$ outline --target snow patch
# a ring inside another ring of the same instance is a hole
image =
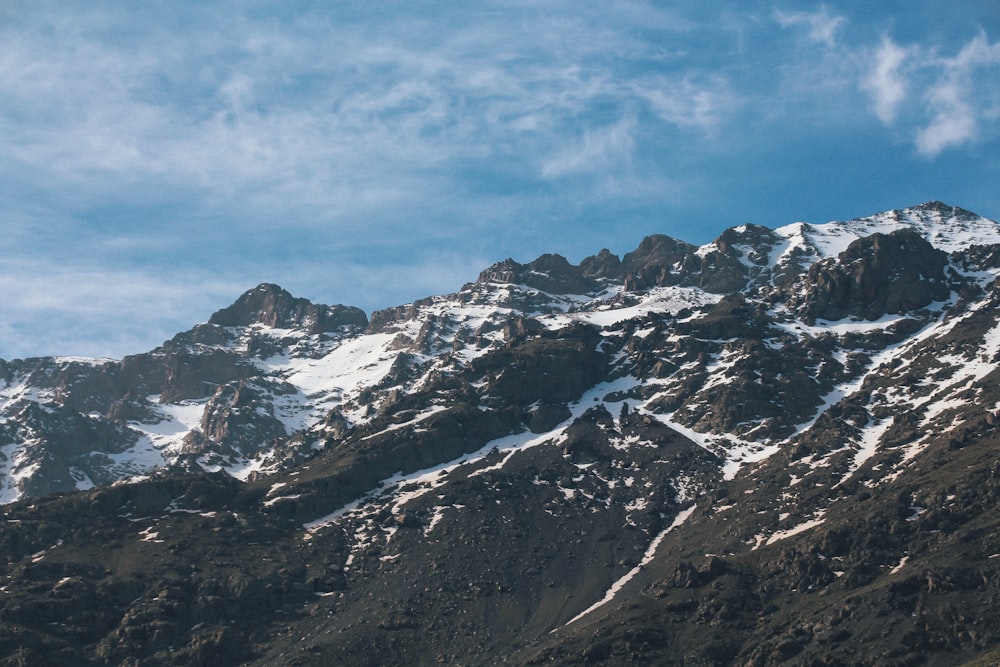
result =
[[[570,625],[613,600],[626,584],[634,578],[640,571],[652,561],[659,546],[668,533],[685,523],[697,507],[693,505],[678,513],[671,524],[663,530],[651,541],[638,565],[633,568],[623,576],[614,582],[602,598],[568,621],[563,627]]]

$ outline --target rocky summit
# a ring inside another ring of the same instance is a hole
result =
[[[13,665],[922,665],[995,665],[1000,658],[1000,225],[968,211],[934,202],[849,221],[779,227],[737,226],[701,248],[663,235],[650,236],[621,258],[604,249],[576,265],[553,253],[527,263],[502,260],[457,291],[367,315],[354,307],[316,305],[267,283],[149,352],[116,360],[51,357],[0,362],[0,662]]]

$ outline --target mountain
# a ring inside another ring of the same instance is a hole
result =
[[[267,283],[150,352],[115,361],[49,357],[0,362],[0,534],[0,655],[7,664],[225,665],[436,664],[923,665],[996,664],[1000,655],[1000,475],[997,453],[1000,406],[1000,225],[968,211],[934,202],[845,222],[735,227],[701,248],[657,234],[620,258],[605,249],[575,265],[552,253],[528,263],[502,260],[456,292],[370,314],[345,306],[318,306]]]

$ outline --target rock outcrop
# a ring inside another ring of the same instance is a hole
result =
[[[297,298],[278,286],[271,284],[263,284],[245,293],[232,305],[213,314],[208,323],[226,327],[244,327],[256,324],[261,324],[271,328],[300,330],[310,334],[348,330],[354,332],[364,331],[368,324],[367,316],[360,309],[346,306],[327,306],[314,304],[303,298]]]
[[[836,258],[830,258],[814,264],[800,287],[801,294],[792,296],[789,301],[803,319],[811,323],[817,319],[836,320],[851,317],[873,320],[888,314],[902,314],[925,307],[933,302],[947,299],[951,291],[945,271],[947,256],[914,231],[905,229],[886,234],[877,233],[854,242]]]

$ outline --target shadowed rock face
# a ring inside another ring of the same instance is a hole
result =
[[[595,278],[615,278],[621,275],[621,261],[617,255],[612,254],[609,250],[605,248],[596,255],[585,258],[581,263],[580,266],[585,276]]]
[[[837,258],[820,261],[810,269],[802,297],[793,299],[801,316],[811,322],[817,319],[839,320],[851,316],[872,320],[887,314],[901,314],[922,308],[933,302],[945,300],[951,292],[945,272],[948,255],[932,246],[913,230],[898,230],[887,235],[878,233],[854,242]]]
[[[644,238],[636,250],[626,253],[622,261],[622,271],[626,273],[631,272],[639,272],[652,267],[671,267],[693,252],[696,248],[690,244],[664,235],[652,235]]]
[[[605,250],[575,266],[559,255],[498,263],[456,294],[431,297],[366,317],[354,308],[314,305],[266,284],[151,352],[113,362],[41,358],[0,363],[0,492],[31,496],[0,508],[0,664],[203,665],[844,665],[994,664],[1000,656],[1000,370],[1000,241],[962,246],[955,238],[1000,240],[993,224],[961,210],[934,203],[835,226],[737,227],[702,249],[658,235],[621,259]],[[137,460],[164,454],[163,469],[140,468]]]
[[[557,294],[583,294],[594,289],[598,285],[582,267],[571,265],[563,256],[556,254],[545,254],[527,264],[522,264],[510,259],[499,262],[481,272],[478,282],[491,282],[521,284],[546,292]]]
[[[303,298],[297,298],[278,286],[271,284],[262,284],[256,288],[245,293],[234,304],[213,314],[209,320],[210,324],[228,327],[250,326],[257,323],[281,329],[299,329],[311,334],[336,331],[344,327],[361,331],[368,326],[367,316],[360,309],[344,306],[327,306],[314,304]]]

